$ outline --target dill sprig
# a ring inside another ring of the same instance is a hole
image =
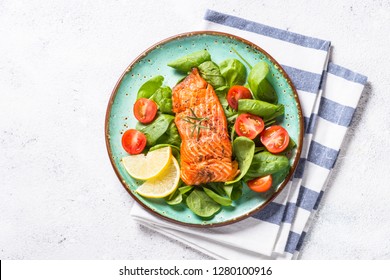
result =
[[[195,113],[192,108],[190,108],[192,115],[187,116],[183,118],[182,119],[192,125],[191,137],[193,137],[196,130],[197,134],[197,140],[199,140],[200,132],[201,129],[208,129],[210,128],[202,125],[201,124],[202,122],[207,120],[210,118],[206,117],[198,117]]]

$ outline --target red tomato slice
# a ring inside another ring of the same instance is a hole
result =
[[[266,175],[268,176],[260,177],[256,178],[247,182],[248,187],[253,191],[258,192],[265,192],[269,190],[271,188],[272,184],[272,176],[270,175]]]
[[[141,98],[136,101],[134,105],[133,110],[135,116],[138,121],[144,124],[147,124],[153,121],[156,115],[157,111],[157,104],[153,101],[145,98]]]
[[[235,85],[230,88],[227,95],[227,99],[229,106],[235,110],[239,109],[238,108],[238,100],[241,99],[252,99],[252,97],[251,93],[249,89],[243,86],[237,85]]]
[[[263,131],[264,127],[264,123],[262,119],[258,116],[246,113],[239,115],[235,123],[235,129],[236,133],[240,136],[244,136],[250,139],[254,139],[257,135]]]
[[[261,133],[260,138],[261,141],[268,151],[272,153],[279,153],[285,150],[289,143],[290,138],[289,137],[288,132],[282,127],[278,125],[274,125],[267,128]]]
[[[122,139],[122,145],[125,151],[130,154],[132,155],[139,154],[143,151],[146,145],[147,141],[146,136],[141,132],[134,129],[129,129],[123,134]]]

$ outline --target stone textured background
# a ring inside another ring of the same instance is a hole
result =
[[[110,164],[106,151],[104,137],[104,119],[108,99],[119,76],[134,58],[153,43],[177,33],[201,29],[203,15],[207,7],[292,31],[333,41],[332,61],[366,75],[369,79],[329,184],[329,190],[323,200],[310,233],[302,249],[302,259],[390,259],[390,97],[389,45],[390,41],[390,1],[308,1],[219,1],[215,0],[179,1],[16,1],[0,0],[0,259],[209,259],[205,255],[136,224],[129,216],[132,200],[119,182]]]

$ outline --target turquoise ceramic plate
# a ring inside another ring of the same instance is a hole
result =
[[[292,83],[287,75],[281,67],[272,57],[259,47],[250,42],[230,34],[206,31],[181,34],[158,43],[147,50],[132,62],[120,78],[110,98],[106,116],[105,131],[106,142],[109,156],[115,171],[121,182],[132,197],[147,210],[160,217],[184,225],[205,227],[226,225],[246,218],[263,208],[278,195],[287,183],[297,165],[302,145],[303,133],[303,120],[297,94]],[[200,218],[190,211],[185,205],[171,206],[165,203],[163,199],[159,200],[143,198],[135,192],[140,183],[129,176],[121,163],[121,158],[128,155],[121,146],[121,137],[124,131],[135,127],[136,123],[132,110],[138,90],[143,83],[155,75],[161,75],[165,77],[164,84],[173,87],[182,76],[169,67],[167,63],[181,56],[206,48],[212,56],[212,60],[218,63],[227,58],[238,58],[231,48],[236,49],[252,66],[261,60],[266,61],[270,66],[272,77],[270,81],[278,95],[280,103],[285,105],[285,116],[281,125],[287,129],[291,138],[298,144],[291,158],[291,170],[285,181],[271,191],[264,194],[254,193],[244,186],[242,198],[234,202],[233,206],[225,207],[211,219]]]

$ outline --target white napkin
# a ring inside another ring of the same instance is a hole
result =
[[[304,238],[310,226],[311,217],[316,210],[326,187],[326,182],[338,156],[340,148],[367,79],[366,77],[328,61],[330,42],[283,30],[208,9],[204,17],[205,29],[231,33],[251,41],[264,49],[280,63],[292,80],[298,92],[305,121],[305,130],[304,143],[299,164],[293,178],[278,197],[264,209],[247,219],[227,226],[205,229],[194,228],[177,225],[160,219],[144,210],[136,203],[131,210],[131,216],[140,223],[163,234],[174,238],[217,259],[288,259],[297,258]]]

